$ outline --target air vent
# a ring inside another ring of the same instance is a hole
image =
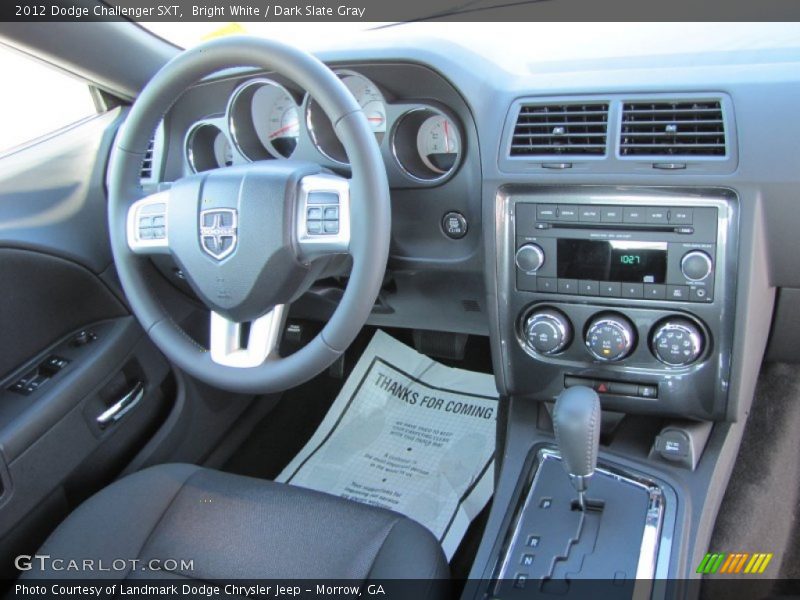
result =
[[[153,175],[153,166],[155,142],[155,134],[150,140],[143,160],[140,172],[140,179],[143,181],[148,181],[152,179]]]
[[[606,151],[609,103],[595,103],[565,104],[521,104],[512,139],[510,153],[512,157],[545,156],[557,157],[562,156],[604,156]]]
[[[688,157],[713,157],[726,155],[726,136],[723,112],[720,101],[702,101],[685,100],[681,101],[635,102],[624,102],[621,121],[620,152],[621,156],[665,156]]]

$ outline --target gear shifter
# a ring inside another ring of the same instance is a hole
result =
[[[586,510],[585,495],[589,480],[594,473],[598,455],[601,414],[600,402],[597,393],[589,387],[575,386],[566,389],[557,397],[553,414],[554,430],[563,465],[569,476],[572,484],[578,492],[578,502],[581,510]]]

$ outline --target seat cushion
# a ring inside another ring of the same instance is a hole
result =
[[[27,578],[130,578],[164,576],[204,580],[253,579],[439,579],[448,577],[448,567],[439,543],[427,529],[400,514],[307,489],[205,469],[194,465],[172,464],[149,468],[112,484],[82,504],[53,533],[39,552],[55,559],[102,560],[107,564],[119,559],[158,560],[175,559],[179,563],[173,572],[154,574],[135,569],[84,572],[47,569],[27,571]],[[180,559],[193,560],[192,569],[181,569]]]

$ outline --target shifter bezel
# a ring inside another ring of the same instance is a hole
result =
[[[677,496],[671,486],[663,481],[618,465],[601,457],[596,472],[641,488],[649,494],[649,502],[639,555],[634,597],[650,597],[654,589],[654,580],[666,579],[670,557],[675,520],[675,505]],[[502,529],[503,533],[495,545],[494,559],[491,563],[491,581],[508,580],[514,577],[517,566],[509,560],[512,551],[525,533],[521,528],[524,512],[533,500],[537,477],[543,464],[548,460],[562,461],[559,453],[552,444],[533,446],[526,463],[525,476],[521,478],[515,496],[504,521],[507,525]],[[488,590],[491,596],[494,590]]]

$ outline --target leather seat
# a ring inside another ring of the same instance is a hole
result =
[[[139,559],[142,564],[153,559],[177,559],[177,569],[170,572],[144,573],[139,569],[85,572],[48,569],[25,572],[29,578],[112,578],[167,577],[205,581],[231,579],[344,579],[365,581],[383,579],[447,579],[448,566],[439,543],[427,529],[401,514],[302,488],[210,470],[193,465],[173,464],[153,467],[121,479],[83,503],[56,529],[39,552],[55,559],[103,561],[106,566],[119,559]],[[192,569],[180,570],[180,559],[193,560]],[[441,592],[441,586],[427,586],[430,594]]]

